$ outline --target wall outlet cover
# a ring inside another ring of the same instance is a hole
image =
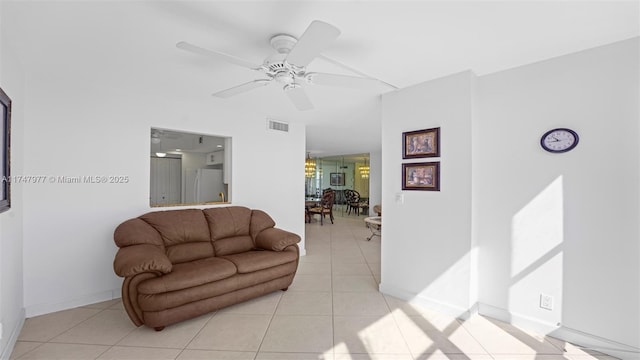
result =
[[[548,310],[553,310],[553,296],[544,294],[540,294],[540,308]]]

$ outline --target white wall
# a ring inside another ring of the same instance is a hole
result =
[[[24,208],[24,217],[16,212],[16,219],[4,220],[9,214],[0,214],[0,235],[8,250],[2,249],[2,315],[8,317],[20,314],[20,308],[25,307],[28,317],[120,296],[121,280],[113,273],[112,264],[116,249],[112,238],[115,227],[124,220],[159,208],[149,208],[149,128],[156,127],[232,137],[233,168],[232,204],[262,209],[273,217],[278,226],[304,236],[303,195],[303,172],[305,148],[305,125],[291,122],[288,133],[266,131],[266,118],[251,112],[226,108],[204,92],[201,97],[187,97],[180,91],[167,86],[152,87],[146,84],[150,79],[131,72],[125,53],[108,69],[98,68],[78,57],[68,56],[55,72],[40,67],[45,64],[35,60],[25,43],[37,42],[44,28],[26,20],[38,15],[34,7],[13,5],[2,8],[12,13],[3,12],[2,61],[3,82],[8,80],[21,86],[9,90],[19,100],[18,90],[22,90],[24,110],[16,119],[20,125],[14,128],[17,134],[27,133],[15,154],[22,158],[14,162],[15,174],[51,176],[45,184],[24,185],[24,198],[14,206]],[[56,182],[58,176],[112,176],[129,176],[128,183],[74,184]],[[48,35],[64,38],[68,30],[62,22],[46,31]],[[87,22],[94,15],[99,22],[97,8],[85,8]],[[70,3],[71,9],[55,7],[56,15],[61,16],[76,8]],[[105,50],[101,43],[88,52]],[[15,305],[19,308],[4,312],[4,307]],[[104,75],[115,68],[120,70]],[[13,261],[4,261],[8,255]]]
[[[444,310],[463,313],[478,300],[480,313],[520,325],[550,332],[554,336],[606,351],[622,358],[635,358],[640,340],[640,234],[638,230],[640,185],[638,38],[477,78],[469,73],[462,73],[424,83],[383,96],[382,113],[383,154],[382,199],[385,215],[382,246],[382,291]],[[442,130],[441,192],[400,192],[400,170],[402,161],[401,155],[401,132],[438,126]],[[550,154],[540,149],[539,140],[543,132],[556,127],[570,127],[580,134],[580,142],[576,149],[566,154]],[[540,293],[554,296],[554,310],[540,309]],[[405,196],[403,204],[396,199],[399,194]]]
[[[289,134],[273,133],[266,130],[264,118],[223,109],[206,103],[167,102],[159,108],[152,98],[111,95],[108,104],[100,94],[84,94],[73,89],[82,88],[81,79],[64,84],[32,79],[28,85],[30,89],[30,110],[26,132],[30,134],[27,143],[25,172],[55,176],[66,175],[127,175],[132,180],[126,184],[65,184],[53,183],[35,187],[25,194],[25,290],[25,305],[28,316],[35,315],[116,296],[121,282],[113,273],[112,262],[116,250],[112,237],[113,231],[120,222],[151,210],[148,203],[149,183],[148,131],[151,126],[201,133],[210,133],[233,137],[233,204],[262,209],[271,215],[279,226],[302,235],[304,231],[302,209],[304,149],[304,126],[291,123]],[[58,104],[64,98],[74,98],[74,106],[62,107]],[[110,105],[114,102],[120,105],[116,108]],[[101,137],[93,136],[98,131]]]
[[[638,38],[478,78],[479,125],[475,134],[478,165],[474,177],[478,191],[477,218],[480,252],[480,301],[515,319],[530,318],[549,325],[562,324],[561,332],[573,329],[640,348],[640,271],[638,219],[639,173]],[[579,133],[580,141],[576,149],[566,154],[550,154],[540,149],[539,140],[543,132],[556,127],[570,127]],[[555,296],[554,311],[543,310],[538,307],[540,292]]]
[[[463,313],[475,302],[475,295],[470,293],[470,282],[474,274],[471,265],[471,127],[473,116],[472,99],[475,76],[470,72],[464,72],[382,95],[382,202],[384,206],[384,222],[382,237],[382,272],[381,291],[404,298],[413,298],[445,311]],[[401,191],[401,164],[424,161],[441,161],[441,191]],[[441,131],[441,158],[402,160],[402,132],[439,127]],[[404,196],[404,202],[396,201],[397,196]]]
[[[0,339],[0,358],[8,359],[18,335],[24,319],[23,296],[23,234],[22,230],[23,214],[23,184],[13,183],[11,187],[11,210],[0,214],[0,323],[2,327],[2,335]],[[24,73],[7,39],[3,18],[4,6],[0,2],[0,86],[9,96],[12,100],[11,151],[11,174],[21,174],[23,170],[23,153],[25,100]]]

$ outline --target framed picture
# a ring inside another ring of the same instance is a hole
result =
[[[7,211],[10,207],[10,187],[11,183],[10,178],[10,135],[11,113],[11,100],[4,91],[0,89],[0,161],[0,170],[2,178],[2,182],[0,186],[0,212]]]
[[[421,163],[408,163],[402,164],[402,190],[440,191],[440,162],[425,162]]]
[[[330,173],[330,185],[333,186],[344,186],[345,184],[345,173]]]
[[[440,127],[436,128],[426,129],[421,130],[406,132],[403,133],[403,159],[417,158],[436,157],[440,157]]]

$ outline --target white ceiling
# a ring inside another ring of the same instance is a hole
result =
[[[21,39],[19,50],[27,61],[24,65],[35,78],[69,82],[88,77],[94,79],[96,90],[114,89],[158,93],[159,89],[171,98],[213,102],[254,111],[262,116],[290,122],[301,122],[307,124],[307,150],[314,156],[361,153],[380,149],[380,94],[394,89],[384,86],[362,90],[307,85],[307,94],[315,106],[315,110],[304,112],[296,110],[279,88],[271,85],[228,99],[213,98],[212,93],[258,78],[260,74],[227,63],[219,62],[177,49],[174,45],[181,40],[259,63],[273,52],[268,40],[273,34],[286,33],[299,37],[312,20],[319,19],[337,27],[343,32],[333,45],[325,50],[322,55],[400,88],[468,69],[482,75],[621,40],[639,35],[639,1],[614,2],[610,1],[593,2],[561,1],[550,2],[420,1],[403,2],[395,1],[255,1],[112,1],[56,2],[9,1],[2,4],[3,11],[10,10],[11,16],[2,19],[18,29]],[[319,57],[308,66],[308,71],[331,72],[355,75]]]

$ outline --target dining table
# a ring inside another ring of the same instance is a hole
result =
[[[321,200],[321,198],[309,198],[309,197],[305,199],[305,214],[307,222],[310,223],[311,221],[311,217],[308,210],[319,205]]]

